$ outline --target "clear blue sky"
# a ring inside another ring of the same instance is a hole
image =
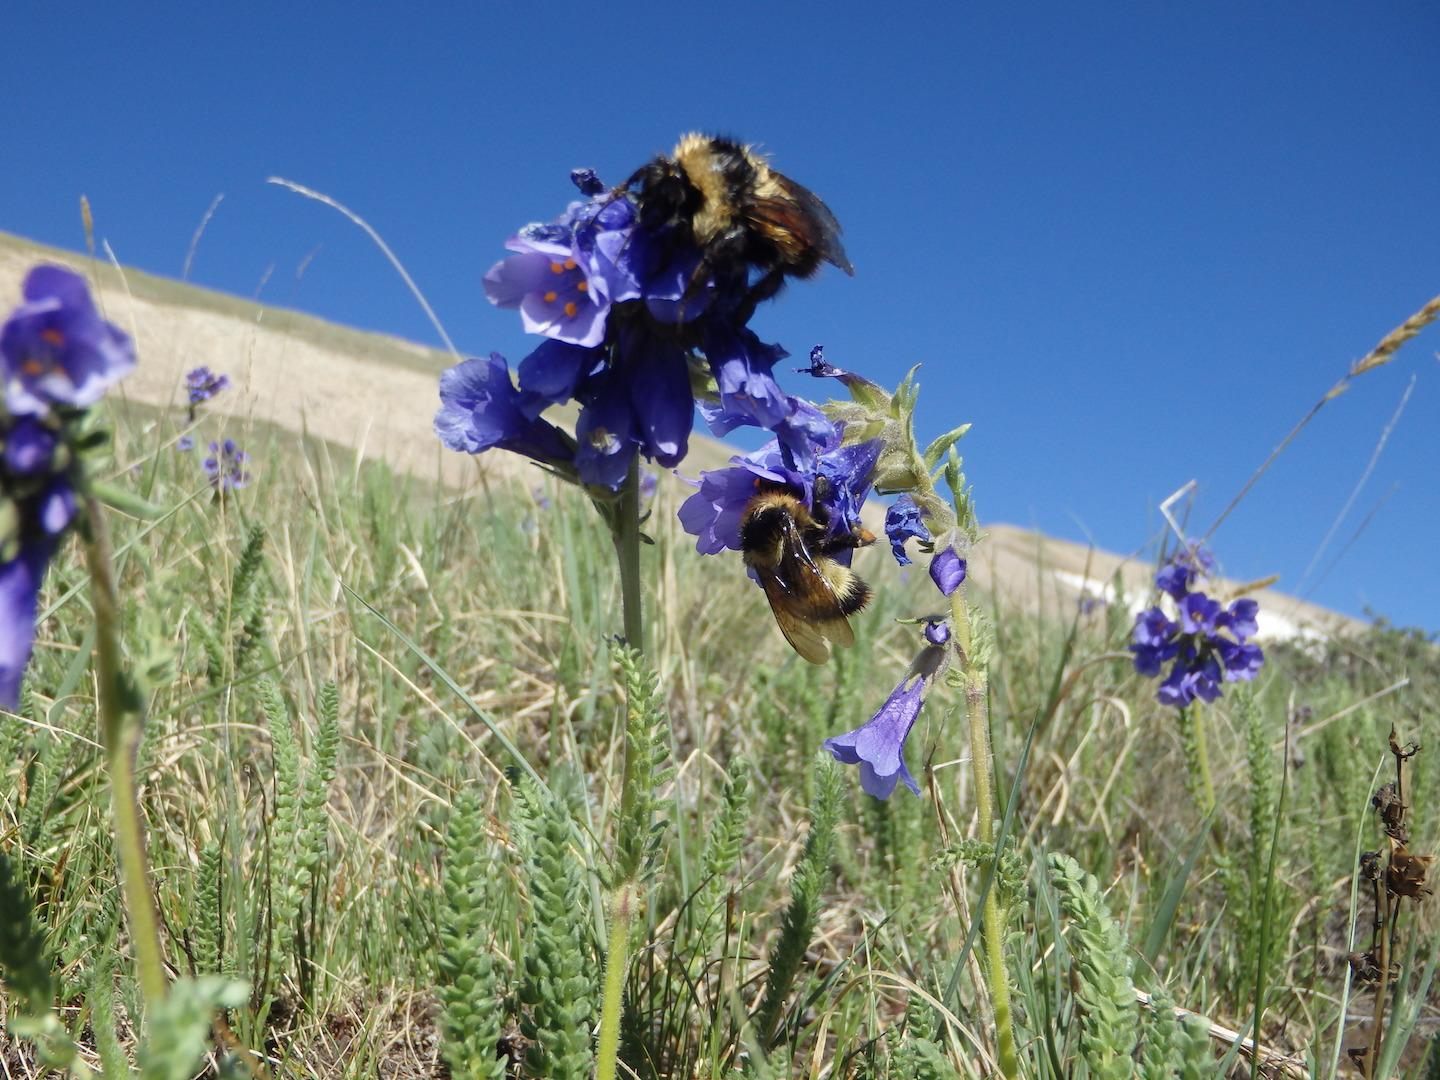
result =
[[[583,164],[615,183],[687,128],[726,132],[763,145],[782,170],[823,195],[843,223],[855,279],[828,270],[761,310],[755,327],[799,356],[819,341],[835,363],[888,383],[923,362],[922,436],[973,420],[964,448],[982,516],[1130,552],[1156,533],[1158,501],[1192,477],[1200,484],[1196,518],[1208,524],[1300,415],[1379,337],[1440,290],[1440,8],[1432,4],[1207,5],[595,4],[418,4],[383,15],[357,4],[7,6],[3,15],[8,144],[0,177],[0,230],[79,248],[78,195],[89,194],[101,233],[126,263],[178,277],[193,230],[215,194],[226,196],[198,252],[193,281],[248,296],[273,266],[262,300],[434,343],[427,321],[370,242],[334,212],[263,182],[278,173],[329,193],[371,220],[409,267],[463,352],[526,351],[516,318],[485,303],[479,281],[516,225],[557,213],[571,196],[567,170]],[[1435,552],[1440,526],[1440,331],[1432,330],[1325,410],[1214,539],[1225,570],[1243,579],[1279,572],[1284,587],[1355,615],[1369,605],[1400,623],[1440,628]],[[1381,499],[1385,504],[1319,585],[1300,581],[1413,375],[1415,392],[1370,481],[1320,563],[1323,571]],[[318,247],[301,281],[294,270]]]

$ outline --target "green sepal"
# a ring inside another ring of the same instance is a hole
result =
[[[892,414],[892,397],[880,386],[862,377],[848,373],[840,379],[848,390],[853,401],[868,411],[888,415]]]
[[[966,423],[940,436],[930,443],[924,452],[924,459],[927,470],[934,470],[946,456],[951,448],[968,433],[972,425]]]

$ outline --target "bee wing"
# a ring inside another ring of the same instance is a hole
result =
[[[755,218],[766,221],[797,234],[820,253],[821,257],[853,277],[854,269],[847,257],[840,239],[841,226],[827,205],[816,195],[804,186],[771,169],[771,176],[794,202],[790,204],[784,200],[761,200],[750,212]]]
[[[855,639],[842,602],[829,578],[807,549],[798,531],[792,526],[786,530],[781,558],[774,568],[756,567],[756,574],[765,592],[778,626],[796,652],[811,663],[823,664],[828,661],[831,643],[844,647],[853,646]]]

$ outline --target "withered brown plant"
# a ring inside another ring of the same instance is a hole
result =
[[[1406,802],[1406,765],[1421,750],[1418,743],[1401,744],[1392,724],[1388,744],[1395,763],[1395,780],[1381,786],[1370,800],[1387,842],[1384,848],[1361,854],[1358,873],[1369,883],[1373,902],[1372,940],[1369,950],[1349,954],[1350,971],[1356,984],[1374,986],[1374,1002],[1370,1038],[1365,1046],[1352,1047],[1347,1051],[1367,1080],[1374,1076],[1383,1042],[1387,999],[1400,974],[1397,963],[1400,917],[1405,899],[1417,901],[1431,890],[1426,880],[1434,855],[1417,855],[1408,850],[1409,835],[1408,820],[1411,804]]]

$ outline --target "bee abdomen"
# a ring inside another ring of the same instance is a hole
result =
[[[834,563],[830,571],[831,585],[844,615],[849,616],[862,610],[873,596],[873,590],[853,571]]]

